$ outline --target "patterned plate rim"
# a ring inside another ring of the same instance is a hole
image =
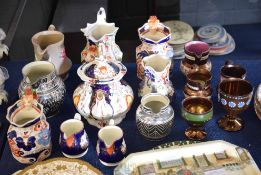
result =
[[[173,147],[177,147],[185,145],[196,144],[194,143],[199,143],[202,141],[187,140],[181,140],[179,141],[167,142],[159,145],[155,147],[152,148],[152,150],[162,149],[167,148]],[[166,145],[172,145],[170,146],[164,146]]]
[[[17,175],[21,175],[25,174],[28,170],[33,169],[37,166],[40,165],[42,165],[50,163],[57,161],[75,162],[76,162],[80,164],[80,165],[84,165],[88,167],[89,169],[93,171],[97,174],[99,175],[103,175],[102,172],[87,162],[82,160],[77,159],[73,159],[62,157],[56,157],[58,158],[53,158],[46,160],[34,163],[34,164],[28,166],[22,170],[18,170],[21,171],[17,173]]]

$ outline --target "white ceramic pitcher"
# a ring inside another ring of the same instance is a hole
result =
[[[103,52],[103,54],[106,60],[111,61],[118,60],[116,61],[121,61],[123,55],[119,47],[115,42],[115,37],[117,32],[119,28],[115,27],[115,23],[107,23],[106,20],[106,15],[105,10],[102,6],[98,11],[97,16],[97,21],[94,23],[87,23],[87,27],[80,30],[84,33],[85,37],[86,35],[87,42],[86,46],[82,52],[81,55],[81,61],[87,62],[91,62],[92,61],[96,58],[97,59],[100,53],[98,48],[101,43],[105,46],[105,52]]]

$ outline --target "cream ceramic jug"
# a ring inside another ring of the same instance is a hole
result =
[[[48,61],[54,64],[56,71],[57,75],[61,76],[61,78],[65,80],[68,76],[68,73],[72,65],[72,63],[70,59],[66,56],[64,44],[64,34],[60,32],[55,30],[55,26],[54,25],[50,25],[47,31],[43,31],[35,34],[32,38],[32,43],[34,48],[35,56],[36,61]]]
[[[158,93],[162,95],[169,96],[170,100],[174,93],[174,89],[172,85],[172,83],[169,79],[169,74],[171,63],[171,59],[162,55],[154,54],[143,58],[142,63],[143,68],[144,66],[144,77],[145,77],[140,84],[139,92],[139,96],[143,96],[150,93]]]

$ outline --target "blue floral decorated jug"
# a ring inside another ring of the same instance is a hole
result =
[[[37,102],[36,98],[36,92],[32,93],[32,89],[26,89],[25,93],[22,98],[13,105],[8,108],[6,117],[10,124],[7,134],[8,141],[12,154],[15,159],[21,163],[28,164],[43,160],[48,157],[51,153],[52,147],[50,129],[49,124],[46,120],[46,118],[43,112],[43,106]]]
[[[117,126],[114,125],[114,123],[113,119],[111,119],[108,126],[106,126],[100,129],[98,133],[98,139],[96,149],[97,154],[100,161],[100,162],[106,166],[115,166],[119,164],[121,160],[125,157],[126,151],[126,145],[123,136],[123,132],[121,128]]]

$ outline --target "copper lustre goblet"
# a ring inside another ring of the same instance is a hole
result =
[[[218,94],[219,100],[221,104],[226,112],[226,115],[218,121],[219,127],[227,131],[237,131],[243,128],[243,120],[237,116],[239,115],[239,114],[247,109],[251,101],[251,100],[253,93],[253,88],[251,84],[248,81],[240,79],[231,78],[231,79],[226,80],[222,81],[219,85]]]
[[[189,125],[189,128],[186,129],[185,132],[186,137],[193,140],[200,140],[204,139],[207,134],[204,128],[205,123],[211,119],[213,115],[213,105],[212,101],[208,98],[202,97],[187,97],[189,98],[185,98],[182,102],[182,115]]]

